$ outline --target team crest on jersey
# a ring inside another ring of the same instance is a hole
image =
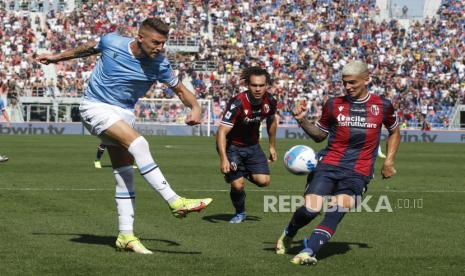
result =
[[[372,105],[370,109],[370,112],[374,115],[376,116],[379,115],[379,107],[376,105]]]
[[[339,112],[343,112],[341,111],[345,108],[343,106],[339,106],[338,108]]]
[[[269,113],[270,109],[270,106],[267,104],[265,104],[263,108],[264,109],[264,113]]]
[[[245,115],[248,115],[249,111],[250,110],[245,109],[244,111]]]

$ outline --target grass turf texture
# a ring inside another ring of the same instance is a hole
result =
[[[367,213],[352,213],[345,217],[334,237],[320,253],[318,265],[311,267],[295,267],[288,262],[301,248],[301,241],[321,219],[320,217],[298,233],[291,255],[281,256],[274,255],[274,244],[293,213],[263,212],[265,195],[301,195],[306,178],[291,175],[282,166],[284,151],[297,144],[307,144],[318,150],[324,145],[298,140],[278,140],[279,161],[271,165],[272,183],[269,188],[260,189],[251,184],[246,185],[247,196],[246,203],[249,220],[239,225],[230,225],[228,221],[233,213],[228,190],[220,171],[213,138],[201,137],[148,137],[153,155],[173,187],[180,195],[188,197],[213,197],[214,201],[208,209],[199,214],[195,213],[182,221],[172,217],[166,205],[136,172],[137,205],[135,229],[144,244],[156,254],[148,256],[115,252],[114,243],[117,233],[114,197],[114,181],[107,153],[102,160],[103,170],[93,169],[93,161],[98,143],[96,138],[85,136],[4,136],[0,139],[1,153],[10,157],[10,161],[0,164],[0,232],[2,236],[0,275],[33,275],[56,274],[60,275],[121,274],[179,275],[184,274],[246,275],[253,274],[293,275],[313,273],[320,275],[406,275],[431,274],[457,275],[465,273],[465,240],[462,235],[465,224],[462,200],[465,193],[463,164],[464,146],[456,144],[435,144],[405,143],[401,145],[396,166],[399,175],[384,182],[379,175],[381,160],[376,163],[376,178],[371,183],[367,194],[374,197],[368,204],[373,210],[381,196],[387,196],[394,212]],[[421,198],[423,208],[399,208],[418,203]],[[267,150],[266,141],[262,147]]]

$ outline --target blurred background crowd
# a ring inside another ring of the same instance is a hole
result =
[[[427,17],[420,20],[409,20],[407,25],[401,18],[379,19],[381,11],[375,0],[350,0],[342,1],[312,0],[224,1],[210,0],[185,1],[125,0],[75,1],[73,6],[64,6],[65,1],[27,1],[29,13],[19,12],[18,1],[4,1],[0,14],[0,94],[10,105],[25,97],[81,97],[98,56],[58,63],[51,69],[46,69],[34,60],[38,52],[59,52],[114,31],[129,36],[134,36],[140,21],[149,16],[160,17],[171,26],[170,39],[165,53],[172,62],[179,76],[195,93],[198,99],[212,99],[212,117],[217,121],[230,96],[244,89],[239,77],[242,69],[251,65],[258,65],[267,69],[274,79],[270,91],[278,100],[279,115],[283,124],[292,124],[289,108],[295,100],[308,99],[311,117],[319,117],[322,104],[328,97],[343,94],[340,70],[350,59],[363,59],[368,63],[372,76],[370,91],[392,99],[403,127],[424,128],[447,128],[454,106],[463,102],[465,90],[465,2],[460,0],[443,0],[435,17]],[[141,102],[135,111],[140,118],[156,117],[161,121],[175,119],[181,107],[175,104],[167,108]],[[173,98],[172,90],[162,84],[155,84],[146,98]],[[195,50],[183,51],[182,45],[192,45],[186,42],[193,42]]]

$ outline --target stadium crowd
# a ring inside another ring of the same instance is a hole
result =
[[[108,32],[116,31],[129,35],[137,29],[137,23],[147,16],[159,16],[172,26],[171,39],[191,36],[200,41],[200,51],[194,55],[168,54],[176,62],[180,77],[189,79],[198,98],[213,99],[213,118],[218,118],[229,97],[240,89],[239,71],[246,66],[261,65],[273,75],[274,83],[271,89],[279,102],[279,111],[282,121],[291,121],[289,107],[295,99],[308,99],[312,117],[319,116],[322,102],[328,97],[342,93],[340,70],[350,59],[361,58],[369,62],[372,73],[371,92],[385,95],[393,100],[405,128],[428,124],[434,127],[447,127],[450,114],[457,100],[465,97],[465,4],[459,0],[444,0],[436,18],[426,18],[423,22],[413,21],[407,29],[398,20],[384,21],[375,20],[380,11],[373,0],[330,1],[326,0],[301,1],[297,0],[279,1],[200,1],[135,0],[129,1],[93,1],[94,5],[83,4],[71,12],[51,11],[46,16],[46,24],[32,31],[30,18],[2,11],[0,35],[1,40],[0,67],[1,80],[0,92],[15,97],[19,95],[81,97],[85,88],[86,82],[96,61],[94,57],[56,64],[56,79],[45,79],[42,69],[32,58],[36,48],[57,51],[70,48]],[[158,112],[154,105],[140,104],[138,114],[145,118],[156,115],[160,118],[179,111]],[[215,61],[218,70],[212,72],[192,71],[191,61]],[[157,83],[146,97],[153,98],[173,98],[172,90]]]

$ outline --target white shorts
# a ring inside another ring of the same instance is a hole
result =
[[[120,120],[122,120],[134,128],[135,121],[135,117],[134,113],[129,110],[116,106],[104,103],[94,102],[86,100],[82,100],[79,109],[83,124],[89,132],[93,135],[99,136],[103,144],[108,145],[118,145],[117,142],[103,135],[103,132],[113,125],[115,123]]]

